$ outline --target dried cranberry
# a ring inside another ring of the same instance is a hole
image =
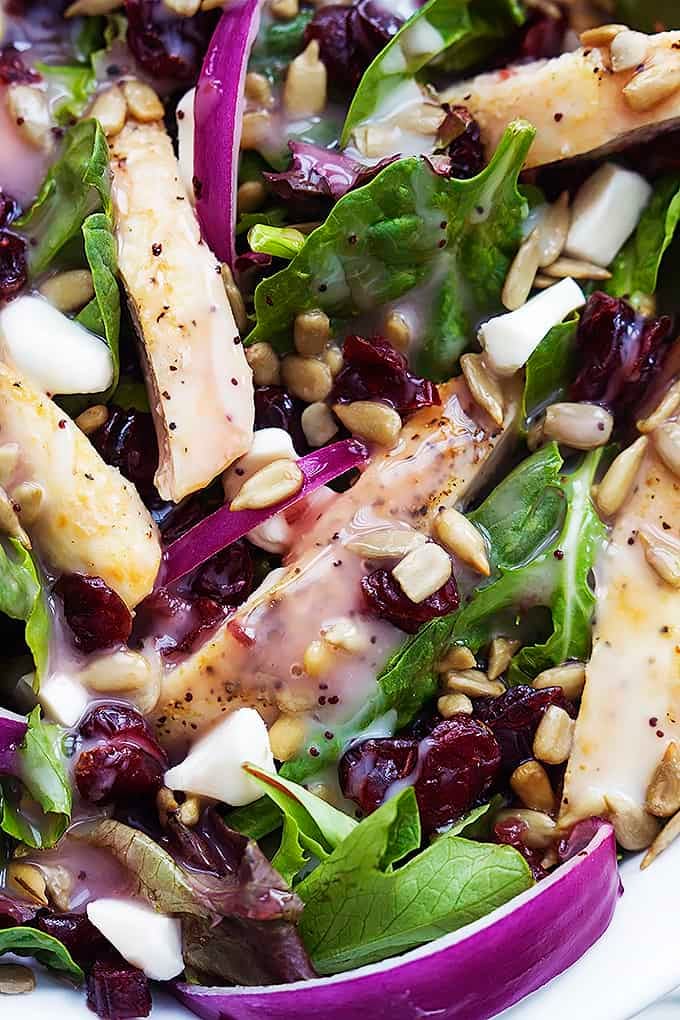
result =
[[[448,178],[469,179],[481,172],[485,165],[484,149],[482,144],[479,124],[473,117],[465,106],[452,106],[448,111],[440,130],[439,136],[444,149],[443,155],[429,158],[429,162],[435,172]]]
[[[131,613],[119,595],[108,586],[102,578],[76,573],[62,575],[53,590],[62,600],[65,618],[73,634],[74,644],[83,651],[89,653],[126,642],[130,635],[132,627]]]
[[[92,924],[85,913],[54,913],[50,911],[41,911],[36,921],[36,928],[59,940],[67,949],[75,961],[84,969],[89,969],[98,958],[108,954],[111,950],[110,945],[103,935]]]
[[[455,580],[452,576],[437,592],[418,604],[411,602],[401,589],[390,571],[380,568],[361,580],[362,592],[367,603],[373,612],[407,633],[414,633],[424,624],[435,618],[447,615],[455,610],[459,604],[459,596]]]
[[[6,892],[0,892],[0,930],[8,927],[21,926],[29,924],[35,916],[37,909],[35,904],[19,898]],[[5,848],[3,844],[2,849],[4,853]]]
[[[501,748],[503,770],[509,773],[524,761],[532,757],[533,740],[539,723],[548,706],[555,705],[568,711],[572,716],[575,712],[573,706],[565,697],[561,689],[556,687],[537,690],[527,686],[519,685],[508,690],[498,698],[477,698],[474,703],[474,715],[486,723],[493,732]]]
[[[290,396],[283,388],[276,386],[264,386],[255,388],[254,398],[255,402],[255,429],[272,428],[280,428],[289,433],[298,454],[304,453],[309,449],[304,436],[301,423],[301,415],[305,405],[299,400]]]
[[[7,230],[0,230],[0,302],[8,300],[20,291],[26,285],[27,277],[26,246],[24,240],[17,235]]]
[[[41,75],[26,66],[19,51],[12,45],[0,48],[0,84],[4,85],[23,84],[31,84],[41,80]]]
[[[547,873],[541,863],[545,854],[539,850],[530,848],[526,845],[525,838],[528,828],[527,823],[518,817],[514,818],[510,816],[499,822],[494,826],[494,836],[498,843],[511,846],[519,852],[526,860],[530,868],[535,881],[539,881],[545,877]]]
[[[162,785],[166,763],[151,753],[138,742],[122,737],[115,737],[80,754],[75,767],[75,780],[81,796],[90,803],[103,804],[122,801],[127,802],[155,795]]]
[[[152,637],[157,639],[157,646],[162,655],[169,658],[190,654],[225,618],[226,610],[212,599],[204,597],[184,597],[167,589],[162,588],[156,590],[137,607],[135,622],[135,640]]]
[[[127,479],[134,483],[143,499],[147,502],[158,499],[153,480],[158,466],[158,447],[151,414],[132,409],[128,410],[112,405],[109,409],[109,416],[106,422],[90,436],[91,441],[106,463],[118,468]]]
[[[380,400],[390,404],[405,418],[421,408],[441,404],[437,388],[431,381],[417,377],[409,371],[407,359],[384,338],[374,337],[368,340],[358,336],[350,336],[345,339],[343,350],[344,366],[338,375],[330,398],[333,403],[347,403],[359,400]]]
[[[360,0],[351,7],[339,4],[325,6],[318,9],[305,31],[305,45],[315,39],[319,42],[321,58],[329,71],[329,81],[340,89],[355,88],[363,73],[378,53],[396,33],[403,23],[402,19],[392,13],[384,6],[371,0]]]
[[[380,806],[389,787],[394,783],[404,779],[415,770],[418,760],[418,741],[414,739],[392,738],[373,738],[354,745],[346,751],[339,763],[339,774],[340,784],[344,795],[358,804],[364,814],[369,814]]]
[[[88,978],[87,989],[87,1003],[89,1008],[104,1020],[127,1020],[131,1018],[147,1017],[151,1013],[152,1001],[148,980],[143,972],[131,966],[121,959],[111,961],[102,959],[95,964]]]
[[[184,81],[195,79],[200,69],[203,58],[216,23],[216,12],[200,13],[191,17],[173,17],[161,0],[124,0],[128,20],[127,43],[139,64],[154,77]]]
[[[131,706],[121,703],[98,705],[89,711],[83,719],[79,726],[79,734],[86,739],[103,739],[123,735],[127,735],[154,741],[153,731],[143,716]]]
[[[223,606],[235,607],[243,603],[253,589],[253,564],[248,544],[241,540],[229,546],[209,560],[188,577],[187,586],[192,594],[209,598]]]
[[[5,192],[0,188],[0,228],[7,228],[20,214],[20,208],[16,200]]]
[[[429,734],[420,741],[401,738],[370,739],[347,751],[340,763],[340,780],[344,795],[358,803],[364,813],[369,813],[380,805],[393,783],[412,777],[424,832],[429,833],[450,823],[460,817],[488,792],[499,770],[501,758],[498,743],[487,726],[469,716],[459,715],[439,722]]]
[[[656,318],[642,316],[625,301],[597,291],[589,298],[581,316],[577,334],[577,347],[581,368],[570,390],[570,398],[579,401],[601,402],[622,418],[631,418],[648,391],[652,380],[662,367],[669,349],[669,338],[672,322],[668,316]]]

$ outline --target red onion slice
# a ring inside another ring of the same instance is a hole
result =
[[[248,534],[251,530],[351,469],[362,465],[368,459],[368,450],[362,443],[354,439],[347,439],[315,451],[299,459],[297,463],[304,476],[303,486],[295,495],[271,507],[261,510],[232,511],[227,504],[200,522],[167,548],[156,586],[165,586],[177,580],[234,542]]]
[[[23,740],[27,729],[27,722],[23,717],[4,709],[0,709],[0,774],[16,774],[16,750]]]
[[[250,52],[259,30],[261,0],[232,0],[225,9],[210,42],[196,87],[195,107],[194,174],[197,213],[204,239],[217,257],[233,266],[236,254],[235,247],[236,201],[238,181],[238,168],[244,105],[245,80]]]
[[[262,1020],[298,1020],[302,1016],[318,1016],[328,1020],[355,1020],[360,1015],[375,1020],[412,1020],[416,1017],[435,1017],[439,1020],[486,1020],[515,1003],[567,969],[583,955],[606,930],[612,918],[620,890],[616,859],[616,846],[612,828],[603,823],[586,848],[530,890],[478,922],[402,956],[341,975],[283,986],[262,988],[209,988],[179,983],[173,990],[182,1003],[205,1020]]]

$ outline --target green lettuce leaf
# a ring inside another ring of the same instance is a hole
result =
[[[93,212],[103,209],[107,216],[111,214],[109,162],[108,147],[104,133],[96,120],[89,119],[80,122],[66,132],[61,156],[51,167],[31,208],[17,224],[30,240],[30,267],[34,275],[44,272],[69,243],[78,238],[84,221]]]
[[[443,64],[449,69],[463,71],[500,42],[515,25],[523,23],[523,11],[515,0],[443,0],[428,0],[403,26],[375,58],[364,74],[357,88],[342,131],[341,146],[346,148],[356,127],[376,116],[385,101],[394,96],[395,91],[411,80],[440,54],[445,54]],[[425,50],[422,45],[423,38],[427,38],[429,45]]]
[[[65,125],[71,123],[82,115],[97,85],[95,73],[91,65],[74,64],[70,65],[49,65],[42,63],[36,63],[36,69],[41,73],[48,83],[61,97],[54,106],[53,111],[58,124]]]
[[[56,938],[30,927],[19,926],[0,930],[0,955],[10,953],[15,955],[32,957],[45,966],[62,974],[77,984],[83,983],[84,977],[83,971],[74,961],[66,947]]]
[[[262,73],[275,80],[280,79],[293,58],[303,50],[305,29],[314,15],[313,9],[306,9],[301,11],[293,18],[287,21],[263,20],[262,27],[252,51],[249,63],[249,70]]]
[[[95,296],[77,316],[78,321],[91,331],[105,339],[112,353],[114,372],[114,377],[110,393],[117,389],[119,374],[119,345],[121,310],[120,293],[117,277],[117,258],[116,245],[110,218],[105,213],[93,213],[82,224],[82,232],[85,254],[92,276]]]
[[[15,539],[10,538],[0,542],[0,612],[13,619],[26,621],[25,639],[34,659],[38,681],[47,668],[48,642],[49,638],[49,619],[41,582],[35,563],[30,553]]]
[[[272,861],[274,867],[289,884],[313,857],[321,861],[351,833],[358,823],[303,787],[278,775],[273,775],[249,763],[245,768],[280,810],[283,817],[283,829],[280,847]]]
[[[409,294],[409,301],[420,299],[431,315],[424,325],[416,367],[429,378],[449,378],[457,359],[470,343],[475,322],[500,308],[500,295],[507,270],[521,240],[521,229],[528,205],[517,189],[517,179],[535,132],[525,121],[509,125],[488,168],[471,180],[449,180],[434,173],[425,158],[408,158],[389,165],[369,184],[346,195],[336,204],[324,224],[312,233],[288,267],[258,284],[255,296],[256,324],[246,342],[269,341],[281,352],[292,349],[293,322],[299,313],[319,306],[344,330],[353,316],[371,314],[382,305]]]
[[[633,28],[650,33],[659,31],[661,25],[666,29],[680,29],[680,11],[676,0],[655,0],[651,3],[647,0],[617,0],[615,9],[616,13],[616,20],[626,24]]]
[[[605,285],[606,292],[614,296],[628,298],[636,308],[656,292],[659,272],[663,258],[673,239],[680,219],[680,179],[675,175],[661,179],[656,183],[651,200],[643,212],[634,234],[619,252],[611,266],[612,277]]]
[[[133,874],[137,884],[136,891],[152,904],[157,911],[168,914],[195,914],[201,917],[208,917],[209,911],[199,903],[196,892],[183,871],[166,851],[146,834],[112,819],[106,819],[91,825],[74,827],[71,837],[94,846],[108,850],[119,863]]]
[[[70,821],[72,806],[72,792],[67,775],[64,742],[66,731],[56,724],[46,722],[41,719],[40,708],[36,707],[29,716],[27,733],[18,752],[18,781],[8,779],[3,781],[0,791],[0,830],[34,848],[43,849],[54,846],[63,834]]]
[[[322,974],[332,974],[374,962],[414,948],[475,921],[533,885],[530,869],[519,853],[511,847],[472,842],[448,833],[405,863],[396,866],[420,847],[420,826],[414,789],[407,788],[361,822],[327,859],[296,887],[305,905],[299,929],[316,968]]]

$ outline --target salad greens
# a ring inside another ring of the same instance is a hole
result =
[[[521,240],[521,226],[528,207],[517,189],[517,178],[535,133],[529,124],[516,122],[508,127],[489,166],[472,180],[450,180],[435,173],[424,158],[403,159],[385,168],[372,182],[340,199],[323,225],[313,232],[288,267],[259,283],[255,295],[256,324],[246,343],[268,340],[281,353],[292,348],[292,325],[297,314],[319,306],[338,323],[401,297],[420,303],[431,312],[415,367],[430,379],[449,378],[458,358],[469,344],[473,322],[499,309],[501,291],[509,264]]]
[[[274,257],[292,259],[301,251],[305,243],[305,235],[295,228],[270,225],[259,223],[248,230],[248,242],[253,252],[268,254]]]
[[[0,779],[0,830],[29,846],[40,849],[52,847],[56,844],[70,822],[72,803],[71,786],[67,775],[64,745],[65,732],[60,726],[41,720],[41,711],[38,706],[28,717],[28,729],[24,740],[18,751],[17,779]]]
[[[62,154],[49,170],[36,199],[26,215],[18,222],[18,226],[32,239],[31,254],[31,269],[35,275],[49,268],[70,242],[79,237],[83,223],[90,213],[102,208],[107,215],[111,215],[108,145],[103,131],[96,120],[89,119],[80,122],[66,133]]]
[[[680,14],[675,0],[657,0],[652,4],[642,0],[617,0],[615,13],[617,20],[639,30],[647,32],[654,32],[660,30],[660,26],[666,29],[676,29],[680,27]]]
[[[0,956],[7,953],[15,955],[31,957],[50,969],[55,970],[72,981],[79,984],[84,980],[83,970],[75,962],[66,947],[58,939],[31,927],[17,926],[0,930]]]
[[[50,169],[32,207],[20,222],[21,228],[36,241],[31,250],[31,268],[34,276],[56,266],[56,262],[65,262],[69,267],[87,265],[92,275],[95,296],[76,318],[81,324],[104,339],[112,353],[114,369],[113,391],[117,385],[119,369],[119,343],[121,308],[117,271],[117,257],[111,214],[108,143],[97,120],[89,119],[80,122],[67,132],[61,157]]]
[[[544,669],[570,659],[584,659],[588,655],[595,597],[588,579],[605,538],[605,529],[594,508],[590,490],[603,451],[592,451],[571,473],[566,473],[557,445],[551,442],[526,459],[496,487],[478,509],[469,515],[471,521],[486,534],[492,554],[493,573],[488,583],[476,589],[456,613],[428,622],[392,655],[377,678],[378,690],[355,718],[336,728],[333,740],[321,740],[323,727],[312,731],[301,753],[282,767],[280,776],[301,783],[340,757],[345,747],[380,717],[392,713],[392,731],[408,724],[438,689],[438,663],[454,644],[464,644],[476,653],[497,634],[525,636],[517,610],[548,609],[551,621],[541,639],[524,646],[515,656],[509,671],[510,684],[527,683]],[[264,801],[229,813],[228,824],[257,838],[279,826],[281,817]],[[309,747],[317,748],[318,756],[310,756]]]
[[[680,219],[680,179],[676,176],[664,177],[656,183],[651,200],[643,212],[634,234],[619,252],[611,266],[612,277],[605,285],[606,292],[617,297],[626,297],[636,307],[643,305],[656,292],[659,272],[663,258],[673,239]]]
[[[533,885],[530,869],[521,855],[511,847],[471,842],[447,832],[419,854],[420,824],[414,789],[406,788],[361,822],[333,853],[296,887],[305,904],[300,929],[315,966],[321,974],[331,974],[374,962],[413,948],[478,919]],[[416,852],[405,864],[400,862]]]
[[[525,423],[532,418],[548,404],[565,398],[567,385],[575,377],[576,359],[575,343],[578,326],[578,317],[559,324],[550,330],[530,357],[525,368],[525,382],[522,404],[522,422]]]
[[[310,792],[304,787],[290,781],[279,775],[272,775],[252,765],[245,765],[246,771],[256,780],[283,815],[283,827],[280,849],[271,861],[273,865],[286,881],[292,882],[294,878],[313,857],[321,861],[351,833],[357,824],[354,820]]]
[[[36,668],[36,684],[44,673],[47,665],[49,633],[49,619],[41,582],[35,562],[28,550],[17,539],[7,538],[0,545],[0,611],[14,620],[24,620],[26,624],[25,633],[26,643],[33,656]]]
[[[412,81],[424,67],[443,53],[442,65],[462,72],[491,49],[514,27],[523,21],[523,11],[517,0],[503,0],[490,5],[487,0],[428,0],[402,27],[380,52],[364,74],[355,93],[342,131],[341,146],[347,147],[355,130],[360,124],[380,118],[380,113]]]
[[[82,115],[97,85],[96,75],[92,66],[76,64],[70,65],[49,65],[42,63],[37,63],[37,69],[50,85],[61,97],[55,107],[55,116],[59,124],[67,125]]]

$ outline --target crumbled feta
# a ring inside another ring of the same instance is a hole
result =
[[[526,364],[527,360],[552,327],[561,322],[567,314],[582,306],[585,302],[585,297],[581,289],[573,279],[567,278],[535,296],[515,311],[494,317],[481,325],[478,332],[478,339],[485,352],[485,357],[489,367],[497,376],[506,377],[511,376]]]
[[[241,708],[229,715],[195,742],[184,761],[166,772],[164,782],[170,789],[213,798],[234,806],[242,806],[253,802],[261,796],[261,789],[241,767],[249,761],[271,772],[275,771],[267,727],[257,711],[251,708]]]
[[[160,913],[141,901],[104,898],[90,902],[87,906],[87,915],[90,921],[118,951],[126,961],[141,970],[152,980],[167,981],[179,975],[184,969],[180,920]]]
[[[642,212],[649,200],[652,190],[648,182],[639,174],[607,162],[599,168],[579,189],[573,203],[571,224],[568,235],[565,250],[569,255],[587,260],[603,267],[608,266],[636,227]]]
[[[114,369],[111,351],[106,343],[75,321],[59,311],[42,297],[27,295],[10,302],[0,313],[0,335],[3,357],[16,368],[25,374],[38,388],[51,395],[98,393],[107,390],[113,381]]]
[[[71,727],[76,725],[86,710],[89,700],[88,693],[82,683],[65,673],[56,672],[47,675],[41,681],[38,699],[42,707],[50,718],[64,726]]]

